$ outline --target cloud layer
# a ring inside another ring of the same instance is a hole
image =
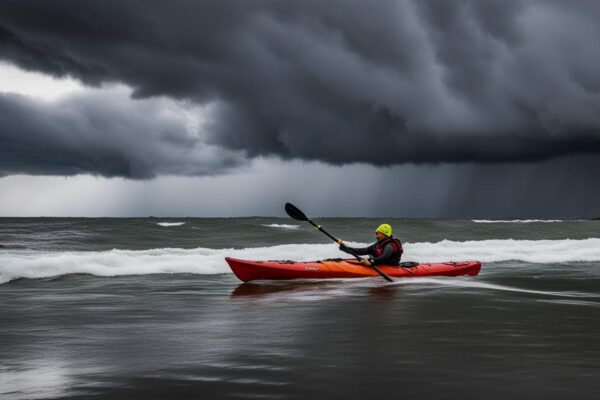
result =
[[[240,164],[245,159],[233,152],[207,145],[199,131],[202,120],[191,117],[188,113],[209,115],[208,111],[198,110],[164,98],[131,101],[128,89],[120,87],[74,94],[53,102],[48,102],[18,95],[0,94],[0,174],[63,175],[92,174],[110,177],[117,176],[139,179],[163,175],[203,175],[223,172]]]
[[[249,156],[271,155],[337,164],[359,162],[381,165],[408,163],[534,161],[560,156],[600,152],[600,24],[600,7],[596,1],[445,1],[441,0],[293,2],[269,1],[153,1],[57,1],[7,0],[0,2],[0,57],[24,68],[58,76],[72,76],[91,86],[120,81],[133,88],[135,98],[165,96],[210,106],[214,112],[202,143],[245,153]],[[51,164],[55,173],[93,172],[110,176],[146,177],[158,173],[201,174],[216,170],[210,151],[182,159],[179,153],[189,151],[191,139],[171,126],[156,129],[122,117],[119,121],[138,133],[125,157],[102,138],[120,139],[121,134],[108,132],[121,126],[108,121],[113,115],[89,107],[81,112],[99,123],[90,125],[51,106],[44,107],[6,96],[0,99],[0,115],[35,115],[10,122],[3,119],[0,140],[14,144],[11,170],[4,161],[4,171],[41,172]],[[53,161],[44,163],[37,148],[53,141]],[[235,158],[224,158],[218,163],[236,163]],[[45,128],[59,123],[66,127],[54,130]],[[174,159],[193,160],[178,163]]]

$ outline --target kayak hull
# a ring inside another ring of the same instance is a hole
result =
[[[359,278],[373,277],[380,276],[373,268],[363,265],[353,259],[344,260],[338,259],[307,262],[279,261],[257,261],[238,259],[228,257],[224,258],[234,273],[242,282],[257,280],[322,279]],[[388,276],[397,278],[412,277],[441,276],[461,276],[465,275],[474,276],[478,274],[481,268],[481,263],[477,261],[462,261],[460,262],[432,263],[403,263],[399,266],[378,265],[379,269]]]

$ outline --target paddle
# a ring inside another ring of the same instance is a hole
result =
[[[308,218],[303,212],[296,207],[290,203],[285,203],[285,209],[288,215],[292,218],[296,220],[308,222],[335,242],[339,243],[339,240],[330,234],[321,227]],[[345,245],[346,244],[341,243],[341,247],[342,246],[360,262],[363,263],[363,259],[351,249]],[[375,271],[389,282],[393,282],[393,280],[374,265],[370,265]]]

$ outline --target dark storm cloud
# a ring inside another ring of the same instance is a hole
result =
[[[149,178],[159,174],[198,175],[220,173],[239,163],[240,158],[231,152],[213,148],[204,144],[181,109],[171,101],[156,99],[132,102],[128,97],[128,93],[122,89],[74,95],[59,101],[47,103],[16,95],[0,95],[0,176],[21,173],[36,175],[73,175],[82,173],[133,178]]]
[[[0,2],[0,56],[24,68],[60,76],[71,75],[91,85],[121,81],[134,88],[134,98],[162,95],[214,105],[215,114],[208,128],[208,142],[235,150],[243,149],[248,156],[277,155],[286,158],[315,159],[331,163],[364,162],[381,165],[411,162],[504,161],[532,161],[563,155],[600,152],[600,8],[593,2],[496,0],[334,1],[161,1],[55,1],[7,0]]]

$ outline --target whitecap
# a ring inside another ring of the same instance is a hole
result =
[[[180,226],[185,224],[185,222],[158,222],[157,225],[165,227]]]
[[[564,222],[563,220],[549,219],[526,219],[522,220],[518,219],[510,220],[489,220],[481,219],[483,220],[475,219],[471,221],[477,223],[551,223]]]
[[[274,228],[283,229],[297,229],[301,226],[297,225],[287,224],[263,224],[262,226]]]

